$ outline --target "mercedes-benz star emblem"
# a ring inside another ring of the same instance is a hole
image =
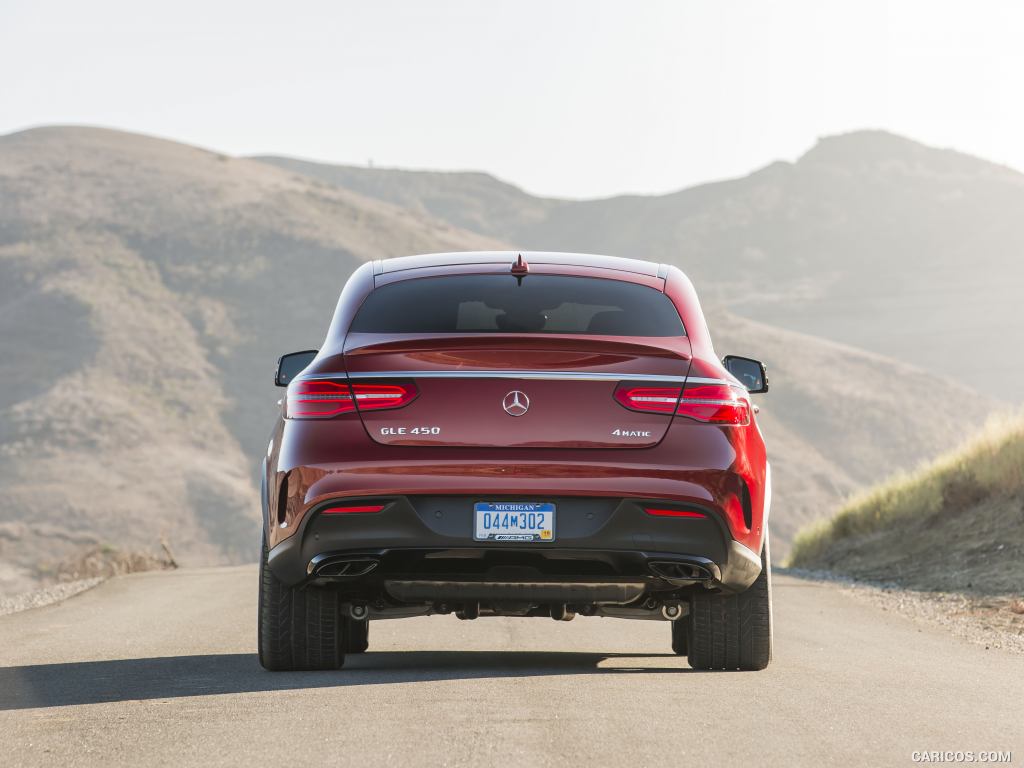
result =
[[[530,405],[530,401],[527,395],[521,391],[516,390],[510,392],[504,397],[502,405],[505,411],[510,415],[516,417],[524,415],[528,410]]]

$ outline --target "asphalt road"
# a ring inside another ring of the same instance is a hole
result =
[[[243,567],[134,575],[114,580],[57,605],[0,618],[0,766],[125,765],[467,765],[566,766],[755,765],[911,765],[914,750],[1012,750],[1015,763],[1024,762],[1024,657],[968,644],[880,609],[831,587],[784,577],[776,578],[776,653],[772,667],[761,673],[696,673],[670,652],[668,624],[593,618],[558,624],[548,619],[480,619],[469,623],[445,616],[371,623],[370,652],[348,658],[345,670],[326,673],[267,673],[255,658],[256,569]]]

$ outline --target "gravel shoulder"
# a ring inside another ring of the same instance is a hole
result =
[[[96,586],[105,581],[102,576],[60,583],[12,596],[0,597],[0,616],[58,603]]]
[[[1024,654],[1024,599],[1011,595],[972,594],[967,592],[929,592],[907,589],[895,584],[862,582],[828,572],[789,568],[775,568],[777,572],[808,580],[835,585],[843,592],[888,612],[947,631],[956,637],[989,649],[999,649]]]

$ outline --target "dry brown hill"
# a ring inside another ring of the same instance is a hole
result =
[[[362,260],[425,251],[493,247],[492,240],[253,161],[236,159],[176,143],[114,131],[80,128],[46,128],[0,137],[0,348],[4,385],[0,390],[0,479],[4,499],[0,514],[0,579],[21,584],[37,567],[93,543],[152,548],[163,533],[186,564],[252,557],[259,508],[254,469],[271,423],[278,394],[271,382],[274,360],[281,351],[319,345],[343,280]]]
[[[895,583],[916,590],[1021,595],[1024,578],[1024,418],[994,418],[987,428],[959,447],[910,475],[897,476],[857,497],[831,518],[801,532],[791,558],[792,566],[831,571],[866,581]]]
[[[272,364],[280,352],[318,346],[344,280],[362,260],[419,252],[501,247],[491,236],[460,229],[427,207],[410,210],[288,170],[153,138],[100,129],[54,127],[0,137],[0,445],[0,589],[12,590],[37,574],[39,567],[96,544],[153,549],[162,533],[185,564],[252,557],[259,509],[254,476],[280,393],[271,386]],[[827,513],[847,492],[950,445],[988,410],[990,403],[954,385],[884,358],[800,334],[787,333],[718,311],[711,319],[719,351],[763,356],[772,368],[774,390],[762,403],[777,478],[774,517],[780,550],[801,522]],[[484,193],[468,218],[490,215]]]

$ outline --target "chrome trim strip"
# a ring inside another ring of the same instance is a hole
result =
[[[350,379],[389,378],[417,378],[516,379],[539,380],[629,381],[662,381],[683,383],[686,379],[681,376],[646,374],[629,374],[552,371],[455,370],[451,371],[402,371],[358,372],[348,373]],[[330,374],[319,374],[316,378],[332,376]]]
[[[366,379],[391,378],[467,378],[549,380],[618,381],[642,381],[684,383],[735,385],[731,381],[723,379],[698,377],[690,377],[656,374],[597,373],[561,371],[511,370],[464,370],[430,371],[407,370],[398,371],[330,372],[299,377],[305,380],[335,378]]]
[[[689,377],[686,379],[687,383],[706,384],[718,384],[732,386],[738,386],[732,381],[724,379],[701,377]]]

